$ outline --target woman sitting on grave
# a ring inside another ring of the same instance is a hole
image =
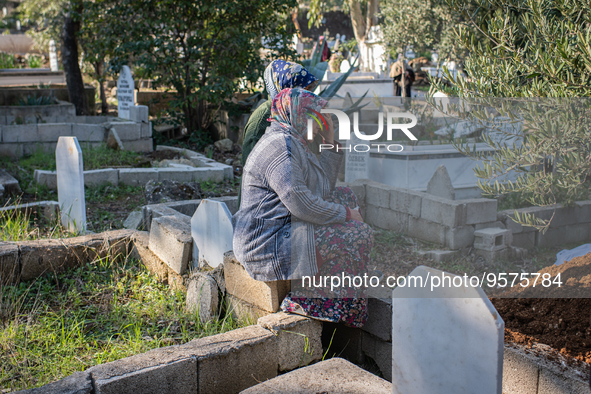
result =
[[[349,188],[335,187],[338,172],[344,154],[335,150],[323,150],[319,158],[310,151],[307,136],[308,119],[316,118],[327,102],[318,96],[299,88],[282,90],[272,102],[271,124],[252,151],[244,168],[241,208],[234,217],[234,253],[252,278],[262,281],[293,280],[293,284],[302,282],[302,278],[320,278],[314,275],[363,275],[369,262],[373,239],[372,229],[362,221],[356,196]],[[367,319],[366,298],[352,296],[349,290],[314,289],[313,295],[303,289],[295,291],[293,286],[281,306],[282,311],[301,314],[325,321],[342,322],[350,326],[361,327]],[[312,133],[323,137],[325,143],[335,145],[333,126],[330,116],[324,116],[324,122],[313,121]]]

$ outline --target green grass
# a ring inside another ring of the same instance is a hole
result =
[[[185,295],[179,291],[173,291],[166,285],[159,283],[156,277],[135,260],[116,260],[106,258],[65,273],[47,276],[30,283],[0,287],[0,385],[0,390],[16,390],[40,386],[93,366],[144,352],[154,348],[185,343],[193,339],[228,331],[249,324],[236,321],[228,314],[208,322],[201,322],[197,313],[185,312]]]
[[[0,241],[18,241],[35,240],[49,238],[62,238],[75,236],[75,234],[70,233],[60,225],[58,216],[50,220],[43,217],[38,216],[35,212],[19,210],[12,210],[10,211],[0,211]],[[18,202],[13,205],[19,206]]]

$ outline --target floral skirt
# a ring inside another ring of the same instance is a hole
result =
[[[370,226],[362,222],[350,220],[344,223],[329,225],[316,225],[314,233],[317,253],[324,263],[320,267],[318,275],[340,276],[344,273],[351,275],[363,275],[369,265],[371,250],[373,243],[373,231]],[[355,327],[362,327],[367,319],[367,300],[363,298],[357,298],[347,297],[346,290],[342,290],[331,293],[329,298],[328,290],[315,290],[315,294],[326,294],[327,297],[311,298],[305,297],[299,292],[290,292],[283,301],[281,308],[284,312],[296,313],[321,320],[337,323],[341,322],[348,326]],[[346,187],[337,187],[326,200],[347,206],[351,209],[359,208],[358,200],[352,190]]]

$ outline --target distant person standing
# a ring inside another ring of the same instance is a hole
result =
[[[394,88],[394,96],[402,96],[402,76],[403,64],[401,60],[399,60],[392,64],[389,76],[393,78]],[[411,97],[411,86],[415,79],[415,74],[413,69],[404,61],[405,79],[404,83],[405,93],[405,97]]]

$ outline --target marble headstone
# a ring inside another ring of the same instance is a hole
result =
[[[81,148],[76,137],[59,137],[56,149],[56,162],[58,194],[58,199],[61,211],[61,224],[70,231],[83,234],[86,230],[86,216],[84,186],[83,160]]]
[[[455,191],[453,186],[448,172],[445,165],[440,165],[436,170],[434,174],[428,183],[427,188],[427,193],[436,196],[452,200],[455,200]]]
[[[130,68],[127,66],[123,66],[120,73],[117,83],[118,116],[119,117],[125,119],[130,119],[130,115],[129,108],[135,105],[135,98],[134,93],[135,87],[133,78],[131,72]]]
[[[369,151],[362,151],[368,146],[367,141],[363,141],[356,136],[355,133],[351,133],[351,138],[347,141],[347,145],[345,153],[345,182],[353,182],[359,179],[365,179],[369,178],[368,168],[370,155]],[[359,151],[355,150],[356,146]]]
[[[56,47],[55,41],[52,38],[49,43],[49,50],[50,64],[50,68],[52,72],[56,72],[59,71],[59,70]]]
[[[431,289],[431,281],[447,277],[459,284],[461,277],[423,266],[419,266],[406,277],[422,278],[427,283],[426,287],[415,286],[410,280],[405,287],[399,286],[393,290],[392,343],[392,382],[397,394],[424,394],[443,393],[466,394],[478,393],[485,394],[501,394],[504,340],[504,322],[480,287],[452,287],[448,283],[444,286]]]
[[[191,220],[191,228],[194,244],[198,250],[199,266],[205,261],[209,266],[214,268],[223,263],[223,254],[233,249],[233,233],[232,216],[224,202],[203,199]]]

